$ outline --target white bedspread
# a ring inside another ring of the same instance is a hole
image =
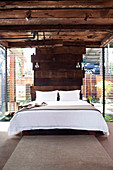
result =
[[[39,110],[37,111],[34,107],[34,109],[26,111],[17,112],[12,119],[11,118],[10,125],[8,131],[8,135],[13,135],[24,130],[43,129],[56,129],[54,128],[61,129],[72,129],[83,130],[98,131],[102,131],[108,135],[109,135],[109,132],[108,127],[101,113],[95,110]],[[51,105],[86,105],[84,104],[89,105],[87,102],[81,100],[74,102],[59,102],[61,101],[53,102],[49,102],[46,104]],[[35,103],[35,102],[36,101],[32,102]]]

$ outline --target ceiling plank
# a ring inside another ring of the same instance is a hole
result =
[[[10,42],[8,43],[9,47],[24,47],[22,48],[27,47],[36,47],[40,46],[51,45],[51,46],[57,44],[62,44],[63,42],[63,40],[61,39],[51,39],[49,40],[36,40],[28,41],[20,42],[22,41],[16,42]]]
[[[9,9],[16,8],[14,9],[22,8],[27,9],[36,8],[34,9],[39,8],[67,8],[67,7],[70,8],[108,8],[113,7],[113,1],[111,0],[107,1],[109,0],[89,0],[91,1],[87,0],[83,1],[84,0],[69,0],[71,1],[62,0],[56,1],[58,0],[51,1],[53,0],[46,1],[40,0],[42,1],[31,0],[33,1],[27,1],[23,0],[25,1],[0,1],[0,8],[5,9]]]
[[[68,32],[75,31],[87,31],[85,30],[89,31],[87,30],[96,31],[102,31],[100,32],[105,31],[103,32],[111,31],[109,32],[113,31],[113,23],[112,25],[110,24],[106,25],[102,24],[104,25],[85,24],[69,25],[62,25],[58,24],[60,25],[6,25],[8,26],[4,25],[1,25],[0,27],[0,31],[14,32],[35,31],[39,31],[44,32],[42,31],[51,32],[59,31],[62,32],[66,32],[70,31]]]
[[[86,46],[91,46],[93,45],[98,47],[104,45],[112,39],[113,25],[113,0],[82,0],[54,0],[44,1],[43,0],[37,1],[38,0],[26,1],[27,0],[22,1],[18,0],[19,1],[0,1],[0,41],[5,44],[11,46],[11,45],[16,46],[22,46],[27,47],[25,46],[33,47],[43,46],[46,44],[43,42],[43,33],[45,36],[47,46],[58,46],[63,44],[61,43],[55,42],[55,39],[62,39],[62,41],[67,41],[67,47],[71,43],[75,45],[74,41],[78,40],[84,41]],[[30,37],[31,33],[35,32],[36,30],[36,35],[32,42],[25,40]],[[1,41],[3,38],[7,40],[7,44]],[[30,16],[27,22],[26,18],[30,12]],[[50,43],[50,39],[54,39],[54,43]],[[49,36],[45,34],[49,32]],[[39,35],[39,33],[42,34],[42,36]],[[71,42],[69,41],[73,41],[73,43]],[[17,40],[14,39],[17,38]]]
[[[38,44],[37,41],[26,41],[24,42],[8,42],[8,47],[11,47],[9,48],[14,47],[19,47],[23,48],[28,47],[36,47],[48,45],[51,46],[53,45],[49,43],[45,43],[45,44],[38,41]],[[100,41],[85,41],[84,43],[87,48],[90,47],[100,47],[101,43]]]
[[[24,18],[22,19],[0,19],[0,25],[13,25],[11,26],[16,25],[75,25],[73,24],[77,25],[81,24],[82,25],[92,25],[90,24],[95,25],[105,25],[103,26],[113,24],[113,18],[88,18],[86,22],[84,19],[85,18],[33,18],[28,20],[30,21],[26,21],[26,19]]]
[[[36,10],[4,10],[0,9],[0,18],[13,19],[11,18],[15,19],[22,18],[20,19],[25,18],[26,18],[28,12],[30,12],[30,18],[83,18],[87,20],[89,18],[112,18],[113,14],[113,9],[103,9],[105,8],[100,9],[96,8],[98,9],[80,9],[82,10],[78,9],[57,9],[49,10],[45,8],[46,9]],[[5,11],[5,16],[4,14]]]

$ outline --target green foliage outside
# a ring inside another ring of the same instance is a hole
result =
[[[93,96],[88,96],[87,101],[88,99],[91,103],[92,97]]]
[[[109,116],[110,115],[105,114],[105,121],[113,122],[111,121],[113,121],[113,117]]]
[[[113,86],[111,81],[105,81],[105,96],[108,97],[111,93],[112,88],[113,90]],[[97,83],[97,87],[101,88],[102,90],[103,86],[102,81],[101,81]]]

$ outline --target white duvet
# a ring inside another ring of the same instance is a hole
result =
[[[93,110],[39,110],[37,111],[34,107],[34,109],[26,111],[17,112],[12,119],[11,118],[10,125],[8,131],[8,135],[13,135],[24,130],[43,129],[56,129],[54,128],[61,129],[70,129],[83,130],[98,131],[102,131],[108,135],[109,135],[109,132],[108,127],[102,115],[99,111]],[[54,106],[63,105],[88,105],[90,104],[84,101],[80,100],[78,101],[69,101],[63,102],[59,101],[53,102],[47,102],[48,105],[56,105]],[[33,104],[37,103],[35,101],[31,103]]]

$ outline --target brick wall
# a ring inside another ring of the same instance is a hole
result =
[[[96,86],[98,82],[102,81],[102,76],[100,75],[89,74],[85,74],[85,77],[83,81],[83,94],[86,99],[88,96],[91,96],[95,98],[95,99],[99,99],[101,97],[102,93],[102,89],[100,89],[100,88]]]

